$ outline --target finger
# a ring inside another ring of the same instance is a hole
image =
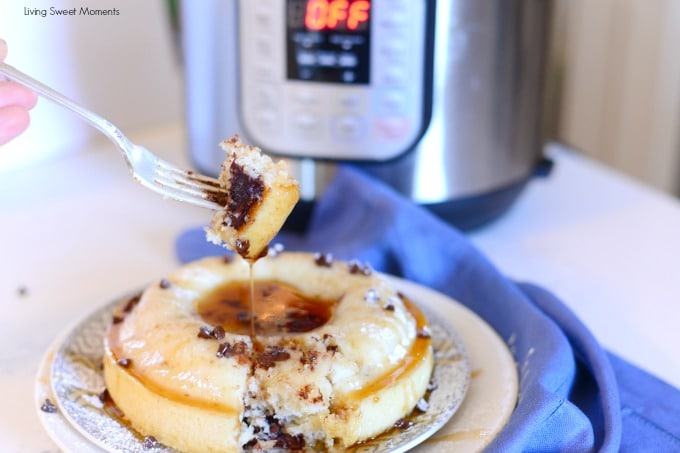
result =
[[[6,56],[7,54],[7,46],[6,42],[2,39],[0,39],[0,62],[2,62]]]
[[[0,145],[3,145],[21,133],[28,127],[30,120],[28,112],[26,109],[16,106],[7,106],[9,107],[0,108]]]
[[[30,109],[34,107],[37,101],[37,95],[31,90],[21,85],[15,83],[13,82],[5,81],[0,83],[0,108],[13,105],[19,106],[25,109]]]

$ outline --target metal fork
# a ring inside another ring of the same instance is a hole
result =
[[[25,86],[53,102],[74,112],[109,138],[118,146],[124,159],[134,178],[144,186],[168,198],[206,208],[218,211],[224,207],[226,194],[217,179],[208,177],[189,170],[183,170],[160,158],[147,149],[130,141],[116,126],[102,117],[86,109],[60,93],[9,65],[4,63],[0,63],[0,73],[12,80]]]

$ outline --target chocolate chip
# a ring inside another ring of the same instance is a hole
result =
[[[55,413],[57,412],[57,408],[52,401],[48,398],[46,398],[40,408],[43,412],[50,413]]]
[[[421,338],[426,339],[431,338],[431,332],[429,326],[425,326],[423,327],[417,331],[417,338]]]
[[[232,161],[229,170],[231,183],[229,189],[229,198],[227,207],[228,219],[228,224],[238,231],[248,222],[254,209],[262,200],[265,189],[264,182],[259,178],[250,176],[241,165],[237,164],[236,161]],[[243,257],[245,255],[239,251]]]
[[[416,406],[417,409],[421,412],[427,412],[429,409],[429,404],[424,398],[420,398],[417,403]]]
[[[216,356],[220,358],[224,357],[227,358],[233,355],[231,352],[232,351],[232,347],[230,343],[226,342],[218,345],[218,350],[217,348]]]
[[[158,442],[156,438],[153,436],[146,436],[144,439],[144,446],[143,444],[144,449],[149,449],[154,448],[158,446]]]
[[[129,368],[132,364],[132,360],[128,358],[123,358],[119,360],[118,359],[117,364],[120,366],[124,368]]]
[[[395,422],[394,427],[398,429],[403,430],[407,429],[413,426],[413,422],[404,418],[401,418]]]
[[[159,285],[161,289],[167,289],[171,287],[172,286],[170,281],[168,279],[164,278],[163,277],[160,281]]]
[[[393,302],[388,300],[383,306],[383,309],[387,311],[393,311],[395,310],[395,306]]]
[[[317,266],[324,267],[331,267],[333,263],[333,255],[330,253],[321,253],[317,252],[314,256],[314,261]]]
[[[199,337],[197,338],[208,339],[213,339],[212,332],[212,330],[207,326],[201,326],[197,335]]]
[[[283,348],[279,346],[268,346],[264,352],[259,352],[256,356],[256,366],[265,370],[275,366],[276,362],[284,361],[290,358],[290,354]]]
[[[113,402],[109,392],[108,389],[104,389],[98,396],[98,399],[104,404],[109,404]]]
[[[225,338],[226,332],[222,326],[217,326],[211,329],[210,327],[206,326],[201,326],[197,335],[198,338],[207,339],[212,339],[221,340]]]
[[[294,436],[286,433],[280,432],[277,436],[275,447],[282,448],[290,450],[300,450],[304,449],[305,445],[305,440],[303,435],[299,434]]]
[[[355,261],[351,261],[348,265],[348,269],[351,275],[352,274],[359,274],[361,270],[361,266],[359,262]]]
[[[290,358],[290,354],[282,347],[278,346],[269,346],[267,349],[267,354],[271,355],[276,361],[281,361],[286,360]]]
[[[113,315],[112,320],[112,324],[118,324],[122,322],[123,322],[124,318],[123,316],[119,315]]]
[[[438,387],[438,385],[435,380],[431,379],[429,382],[426,390],[431,392],[432,391],[436,390]]]
[[[235,241],[235,248],[237,252],[240,256],[245,257],[248,255],[250,244],[249,240],[245,240],[237,239]]]
[[[218,349],[215,355],[220,358],[228,358],[237,355],[245,355],[247,352],[247,345],[244,341],[240,341],[233,344],[227,342],[218,344]]]
[[[259,443],[257,439],[252,439],[246,443],[242,445],[242,449],[246,451],[254,450],[255,448],[258,444]]]
[[[123,312],[127,313],[131,312],[134,308],[139,302],[141,298],[141,293],[132,297],[128,300],[126,304],[123,308]]]
[[[306,332],[320,326],[325,322],[325,318],[316,314],[301,310],[288,310],[286,314],[285,322],[283,324],[283,328],[289,332],[294,333]]]
[[[212,337],[218,340],[221,340],[225,338],[225,333],[226,335],[224,328],[221,326],[217,326],[212,329],[211,333]]]
[[[367,263],[362,264],[355,260],[352,260],[348,265],[348,269],[350,274],[357,275],[363,275],[367,276],[371,275],[373,271],[370,265]]]

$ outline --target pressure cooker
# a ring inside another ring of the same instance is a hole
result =
[[[545,92],[552,9],[552,0],[204,0],[180,3],[181,39],[185,75],[186,113],[190,155],[198,170],[217,175],[225,156],[217,143],[234,134],[277,158],[287,159],[301,186],[301,200],[290,221],[294,228],[302,226],[339,164],[352,165],[374,176],[463,230],[483,225],[506,211],[534,175],[546,168],[543,150],[545,143]]]

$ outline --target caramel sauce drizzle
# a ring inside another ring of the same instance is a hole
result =
[[[254,277],[254,261],[248,261],[249,267],[250,298],[250,337],[254,345],[256,342],[256,311],[255,307],[256,301],[255,282]]]

